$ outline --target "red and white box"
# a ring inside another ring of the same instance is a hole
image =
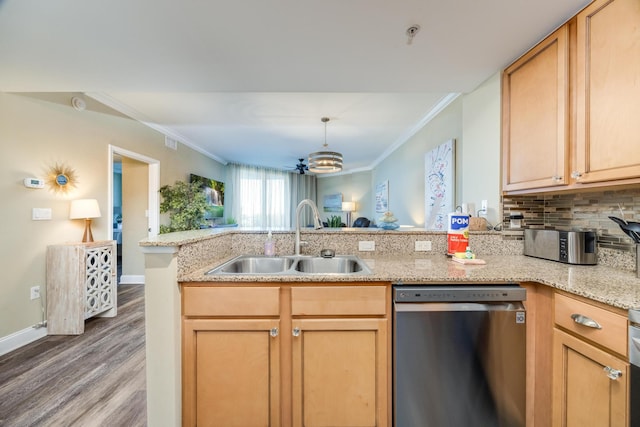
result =
[[[447,242],[448,249],[447,252],[450,256],[458,252],[465,252],[467,247],[469,246],[469,231],[470,219],[469,215],[459,213],[455,212],[448,215]]]

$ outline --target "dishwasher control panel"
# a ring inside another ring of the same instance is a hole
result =
[[[444,286],[440,285],[396,285],[394,288],[394,301],[406,303],[433,302],[493,302],[526,301],[526,289],[514,284],[508,285],[479,285],[470,286],[468,285],[448,285]]]

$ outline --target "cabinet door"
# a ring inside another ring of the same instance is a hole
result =
[[[504,191],[564,185],[568,183],[568,149],[569,145],[568,118],[569,111],[568,54],[568,25],[559,29],[505,70],[503,74],[503,120],[503,187]]]
[[[628,378],[629,364],[585,342],[555,328],[554,333],[554,354],[553,403],[554,426],[615,426],[622,427],[627,426],[628,408]],[[620,378],[612,379],[607,374],[606,368],[611,368],[620,372]]]
[[[280,356],[279,321],[264,319],[249,320],[241,319],[218,320],[212,319],[188,319],[183,321],[183,426],[256,427],[272,426],[276,427],[280,425]]]
[[[85,281],[85,319],[103,313],[100,317],[112,317],[116,315],[117,306],[116,271],[117,271],[115,242],[112,244],[86,248],[85,257],[85,272],[86,276]],[[110,310],[107,314],[104,312]]]
[[[636,0],[596,0],[577,16],[577,67],[576,104],[577,108],[576,151],[577,161],[575,173],[578,177],[577,182],[596,182],[640,177],[640,79],[638,75],[640,67],[640,2]]]
[[[293,426],[328,426],[337,427],[360,426],[388,426],[387,400],[388,394],[388,357],[387,324],[385,319],[293,319],[292,324],[293,329],[292,370],[292,388]]]

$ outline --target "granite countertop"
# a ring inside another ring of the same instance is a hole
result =
[[[407,284],[424,283],[466,284],[473,283],[481,284],[515,282],[537,282],[600,302],[624,309],[640,306],[640,280],[635,273],[603,266],[583,266],[571,265],[519,255],[503,256],[482,256],[486,265],[463,265],[455,262],[445,255],[434,255],[419,257],[399,256],[370,257],[359,255],[371,269],[373,274],[324,275],[206,275],[207,271],[232,257],[227,257],[213,262],[208,266],[178,277],[179,282],[228,282],[321,282],[325,283],[358,282],[387,282]]]

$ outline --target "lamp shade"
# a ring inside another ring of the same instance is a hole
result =
[[[352,212],[356,210],[355,203],[356,202],[342,202],[342,211],[347,212]]]
[[[101,217],[101,215],[98,203],[96,199],[80,199],[71,201],[70,212],[69,219],[82,219],[97,218]]]

